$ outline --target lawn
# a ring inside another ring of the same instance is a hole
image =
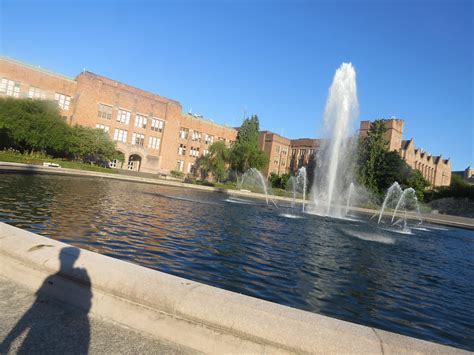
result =
[[[59,164],[62,168],[66,168],[80,170],[84,170],[108,173],[116,174],[118,172],[113,169],[106,168],[78,161],[73,161],[56,158],[43,154],[24,154],[14,151],[8,150],[0,151],[0,161],[7,162],[22,163],[26,164],[39,165],[43,165],[43,162],[47,162]]]

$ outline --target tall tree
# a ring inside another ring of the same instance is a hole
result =
[[[359,147],[358,168],[358,173],[360,181],[363,184],[370,190],[376,193],[380,193],[378,177],[381,166],[382,167],[385,154],[388,153],[388,142],[386,141],[384,136],[387,130],[384,120],[375,120],[371,125],[367,135],[360,143]]]
[[[264,152],[260,150],[258,146],[259,130],[259,121],[257,115],[254,115],[249,118],[246,118],[240,128],[236,141],[231,149],[230,160],[231,169],[239,173],[243,173],[251,168],[261,169],[268,164],[268,159]]]

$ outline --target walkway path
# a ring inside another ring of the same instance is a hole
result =
[[[93,315],[77,314],[81,312],[64,303],[50,299],[40,300],[40,306],[35,306],[35,312],[30,312],[28,316],[22,319],[36,299],[34,292],[5,278],[0,276],[0,354],[11,353],[16,353],[20,350],[26,350],[26,353],[69,354],[81,353],[88,348],[90,354],[188,354],[193,352],[181,346],[142,335],[132,330],[99,318]],[[29,331],[25,329],[19,331],[9,346],[9,351],[5,347],[4,340],[21,318],[23,324],[28,324]],[[63,336],[58,340],[58,334]],[[87,335],[90,330],[90,337]]]

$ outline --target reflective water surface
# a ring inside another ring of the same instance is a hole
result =
[[[89,250],[218,287],[320,314],[474,351],[474,233],[466,230],[428,226],[413,231],[411,236],[380,228],[366,221],[348,221],[298,214],[286,208],[267,207],[264,202],[232,197],[226,194],[92,178],[52,176],[0,174],[0,221]]]

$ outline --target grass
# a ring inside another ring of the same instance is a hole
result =
[[[38,153],[32,154],[24,154],[14,151],[8,150],[0,151],[0,161],[7,162],[21,163],[28,164],[37,165],[41,165],[45,162],[49,162],[59,164],[63,168],[82,170],[94,171],[99,172],[116,174],[117,172],[115,170],[94,165],[77,161],[66,160],[58,158],[54,158],[45,154]]]

